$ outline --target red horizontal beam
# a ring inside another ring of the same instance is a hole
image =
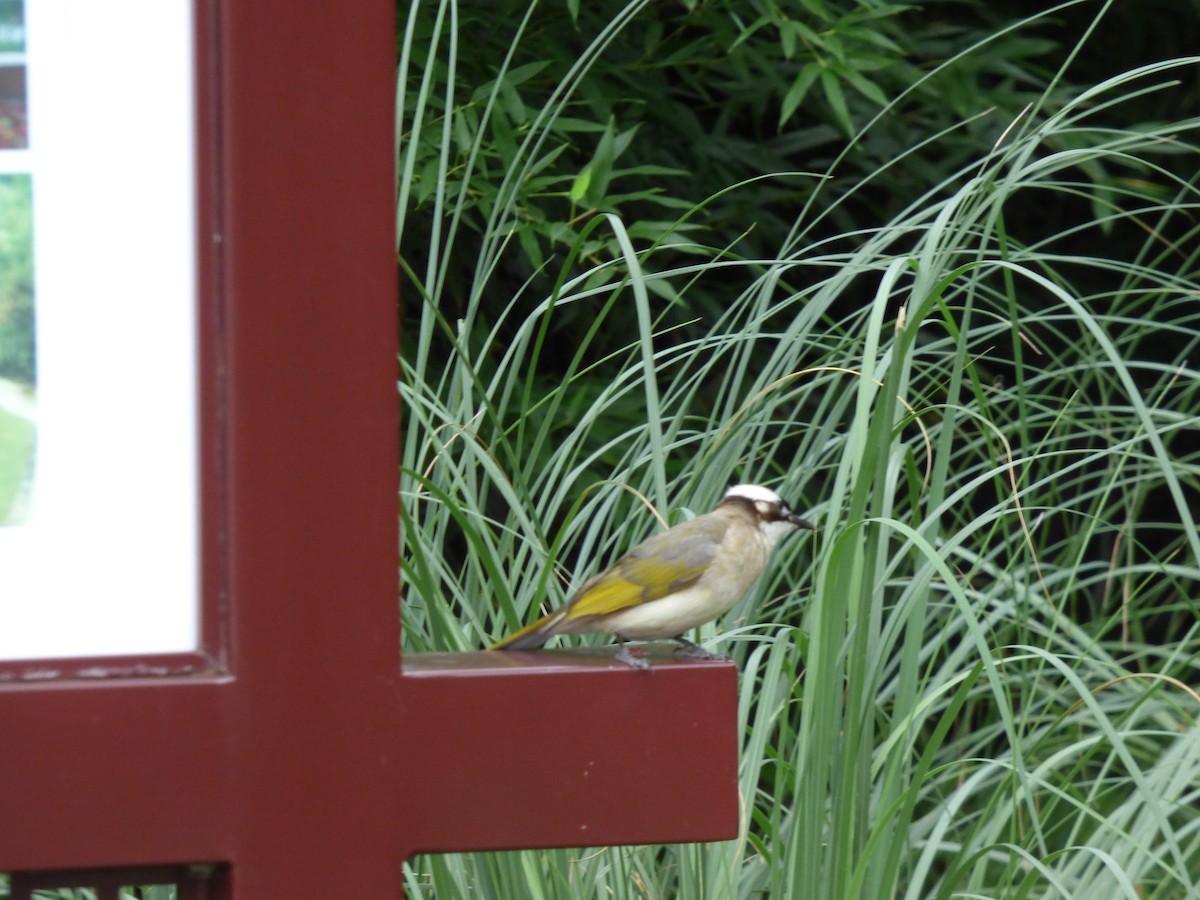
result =
[[[228,859],[231,851],[228,831],[228,733],[224,726],[228,685],[216,680],[147,679],[98,684],[78,683],[8,686],[0,694],[0,717],[5,735],[0,743],[0,806],[10,827],[0,827],[0,870],[99,867],[123,864],[155,864]]]
[[[723,840],[736,836],[738,823],[736,668],[728,661],[672,660],[669,650],[657,648],[649,656],[654,668],[639,671],[612,660],[611,650],[422,654],[405,657],[402,697],[405,775],[402,790],[410,853]]]
[[[396,857],[421,852],[720,840],[735,836],[738,824],[736,670],[730,662],[680,661],[656,647],[649,672],[614,663],[608,650],[418,654],[407,657],[399,689],[376,723],[379,733],[396,735],[391,754],[400,770],[392,809]],[[233,860],[236,870],[247,822],[269,823],[283,796],[299,815],[322,803],[306,776],[318,770],[304,748],[281,743],[273,755],[277,770],[256,787],[245,780],[246,737],[238,711],[242,688],[232,679],[150,679],[142,681],[8,685],[1,698],[6,738],[0,745],[4,818],[22,827],[1,829],[0,871]],[[264,707],[264,724],[279,713]],[[314,739],[324,726],[313,720]]]

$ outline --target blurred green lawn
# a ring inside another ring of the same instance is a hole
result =
[[[0,525],[17,524],[9,519],[15,512],[13,505],[22,482],[28,472],[34,440],[35,426],[29,421],[0,408]]]

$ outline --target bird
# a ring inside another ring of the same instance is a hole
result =
[[[798,529],[815,529],[811,523],[797,515],[775,491],[756,484],[737,484],[730,488],[712,511],[658,533],[632,548],[605,571],[585,582],[564,605],[488,648],[505,651],[541,648],[555,634],[610,633],[620,643],[615,659],[635,668],[650,668],[648,661],[629,652],[626,640],[673,639],[688,656],[720,659],[682,636],[685,632],[721,616],[749,591],[766,566],[771,551],[779,540]]]

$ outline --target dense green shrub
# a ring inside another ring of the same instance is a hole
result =
[[[1198,121],[1190,116],[1197,61],[1124,58],[1113,34],[1152,27],[1108,3],[1072,3],[1011,23],[976,3],[793,2],[490,6],[415,3],[401,37],[400,256],[407,267],[404,399],[405,648],[473,649],[527,621],[656,526],[707,507],[732,480],[771,483],[819,523],[815,540],[785,545],[760,588],[700,636],[732,654],[741,672],[743,830],[721,845],[424,857],[407,867],[413,895],[596,897],[1187,897],[1200,891],[1200,697],[1193,689],[1200,667],[1200,401]],[[484,23],[513,22],[514,33],[495,36]]]

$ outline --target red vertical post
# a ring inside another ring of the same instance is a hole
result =
[[[56,680],[24,681],[21,668],[0,688],[0,779],[0,870],[163,865],[190,862],[230,862],[232,890],[240,897],[399,896],[402,839],[398,825],[397,697],[398,693],[396,311],[393,192],[394,6],[387,0],[329,4],[315,0],[204,0],[198,10],[200,186],[203,388],[204,597],[207,646],[204,660],[144,667],[141,660],[106,660],[97,674],[175,671],[178,677],[76,679],[67,665]],[[121,585],[97,585],[97,602]]]
[[[401,837],[397,825],[400,762],[395,717],[383,712],[395,704],[398,690],[397,527],[397,314],[392,187],[394,7],[383,0],[332,5],[314,0],[239,0],[222,6],[221,41],[224,302],[228,352],[229,586],[235,695],[226,727],[235,738],[228,762],[233,889],[237,896],[400,896]]]

